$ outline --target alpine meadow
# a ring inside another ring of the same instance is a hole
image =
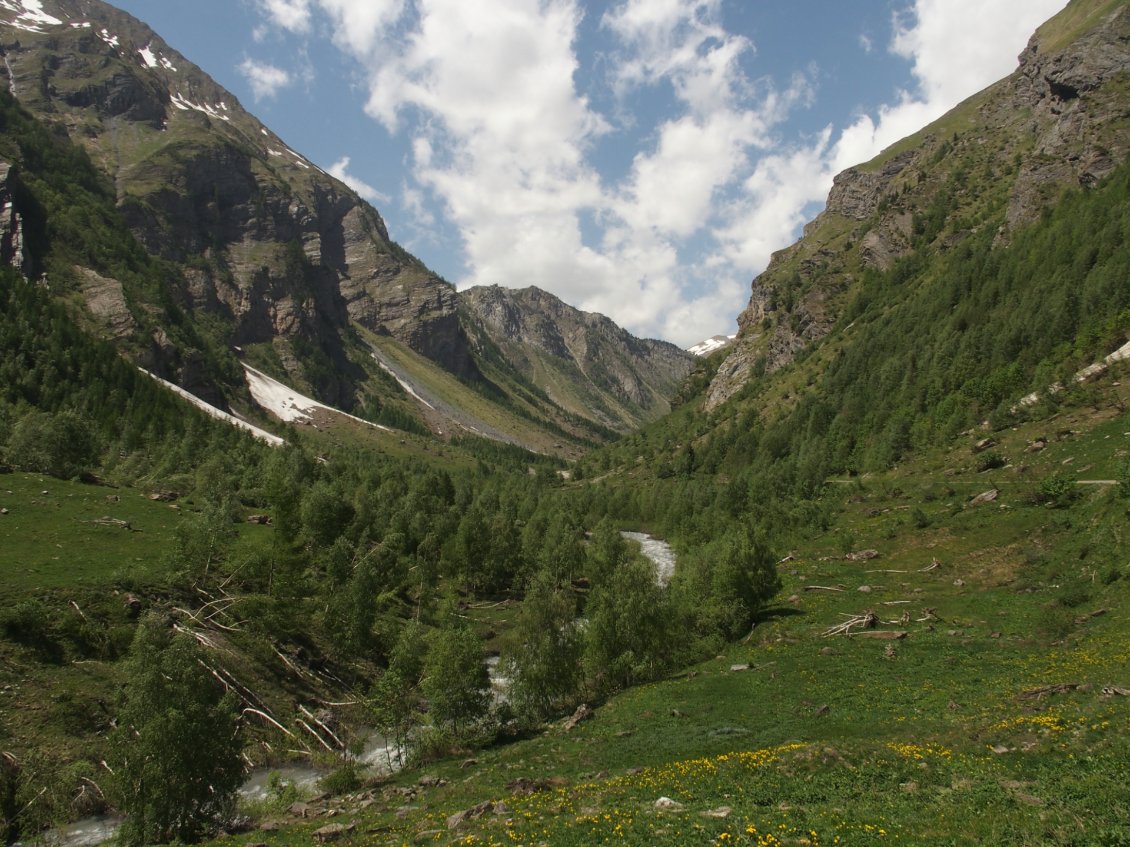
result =
[[[1124,0],[1073,0],[1034,33],[1014,72],[874,158],[837,175],[822,212],[754,280],[737,336],[688,350],[639,337],[538,287],[453,286],[393,239],[374,205],[286,144],[150,26],[99,0],[0,0],[0,575],[0,828],[7,844],[418,845],[1130,845],[1130,5]]]

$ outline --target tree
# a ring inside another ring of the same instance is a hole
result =
[[[406,758],[411,734],[417,722],[416,697],[410,682],[396,667],[390,667],[371,687],[367,703],[376,728],[386,740],[386,763],[390,771]]]
[[[467,625],[435,630],[431,635],[423,666],[422,690],[430,704],[430,713],[436,726],[452,729],[457,736],[486,714],[490,701],[489,675],[484,661],[481,643],[473,631]]]
[[[589,621],[586,628],[583,662],[590,682],[600,691],[605,693],[654,678],[669,663],[674,645],[679,636],[675,615],[666,591],[657,585],[653,565],[640,556],[623,562],[604,582],[593,585],[585,611]]]
[[[207,834],[231,812],[243,772],[236,700],[219,688],[200,662],[199,648],[186,636],[173,634],[159,617],[152,615],[141,620],[127,662],[128,679],[111,746],[118,803],[126,816],[119,834],[126,847],[179,840],[191,842]]]
[[[22,469],[65,479],[77,477],[91,468],[96,462],[98,453],[90,422],[70,412],[55,414],[33,411],[20,419],[12,429],[7,452],[11,461]]]
[[[516,713],[534,722],[540,722],[573,707],[579,686],[581,645],[575,619],[575,602],[570,594],[559,588],[548,572],[542,571],[535,575],[522,603],[515,626],[514,643],[504,664],[510,682],[509,699]]]

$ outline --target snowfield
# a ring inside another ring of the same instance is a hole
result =
[[[387,432],[394,431],[389,428],[346,413],[304,395],[244,363],[245,376],[252,398],[261,407],[285,422],[311,421],[315,410],[322,410],[345,417],[362,424]]]
[[[285,444],[285,440],[209,404],[184,389],[145,370],[138,368],[144,373],[194,405],[216,419],[223,420],[250,432],[256,437],[274,446],[280,446]]]

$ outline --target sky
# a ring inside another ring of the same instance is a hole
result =
[[[1062,0],[531,0],[115,0],[230,91],[292,148],[357,190],[381,212],[392,237],[461,290],[472,285],[539,286],[576,307],[605,314],[634,333],[688,346],[716,334],[733,334],[754,277],[821,211],[835,173],[869,159],[1016,68],[1018,55],[1037,26],[1067,4]]]

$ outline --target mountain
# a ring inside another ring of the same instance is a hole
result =
[[[669,342],[636,339],[604,316],[575,309],[553,295],[533,287],[517,290],[491,286],[472,288],[461,293],[460,300],[480,334],[483,344],[498,350],[504,363],[543,391],[552,403],[578,416],[589,417],[614,430],[623,431],[659,417],[670,410],[670,399],[691,370],[692,358]]]
[[[400,385],[434,365],[464,387],[505,406],[499,438],[541,449],[556,441],[591,442],[658,416],[687,366],[663,346],[639,343],[623,332],[614,335],[623,349],[602,348],[615,362],[643,360],[595,410],[586,408],[584,398],[598,398],[580,369],[557,379],[581,379],[577,387],[553,387],[566,406],[512,395],[532,374],[509,371],[510,363],[541,355],[517,350],[490,365],[491,379],[479,364],[485,349],[466,324],[475,321],[456,290],[392,240],[380,214],[346,186],[291,149],[209,77],[143,23],[97,0],[11,0],[0,4],[5,86],[24,108],[85,151],[118,218],[148,256],[149,285],[132,285],[122,264],[80,257],[60,258],[58,245],[46,245],[49,222],[30,252],[29,269],[35,275],[47,272],[73,294],[102,333],[115,337],[140,365],[222,408],[252,406],[230,348],[246,362],[328,404],[350,411],[376,405],[421,419],[434,430],[496,433],[495,414],[458,415],[464,388],[427,406],[386,378],[389,360],[373,347],[382,338],[417,357],[400,371]],[[13,154],[14,177],[36,166],[27,156]],[[69,203],[61,200],[44,214],[58,216]],[[437,414],[438,406],[452,407],[453,414]]]
[[[1018,233],[1035,222],[1070,189],[1093,188],[1125,161],[1130,147],[1130,121],[1126,109],[1126,70],[1130,65],[1130,12],[1123,3],[1075,1],[1034,35],[1020,57],[1017,72],[966,101],[939,120],[862,165],[837,175],[824,212],[806,226],[801,241],[775,254],[768,268],[753,281],[750,302],[739,318],[740,333],[733,350],[720,367],[706,399],[707,410],[716,408],[753,380],[783,367],[831,333],[861,294],[866,273],[884,273],[915,257],[955,254],[990,232],[994,249],[1006,251]]]

